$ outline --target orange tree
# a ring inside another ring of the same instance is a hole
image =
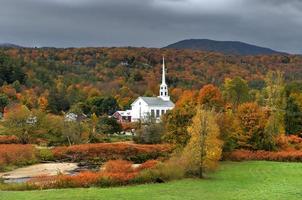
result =
[[[209,85],[205,85],[199,92],[199,96],[198,99],[201,105],[203,105],[205,108],[210,109],[215,108],[215,110],[221,110],[223,107],[223,102],[221,93],[219,89],[220,88],[218,88],[211,84],[207,84]]]

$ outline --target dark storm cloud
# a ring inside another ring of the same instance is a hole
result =
[[[302,1],[298,0],[195,0],[0,0],[0,42],[11,42],[28,46],[55,46],[59,47],[78,46],[144,46],[161,47],[179,40],[191,38],[207,38],[221,40],[239,40],[284,51],[301,53],[302,39]]]

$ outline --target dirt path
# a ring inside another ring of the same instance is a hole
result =
[[[72,171],[77,169],[78,167],[77,163],[48,163],[46,164],[38,164],[30,166],[17,169],[9,172],[1,173],[0,172],[0,177],[4,179],[15,179],[30,178],[44,175],[49,176],[56,175],[60,173],[65,174],[70,174]]]

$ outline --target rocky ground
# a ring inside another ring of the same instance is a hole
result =
[[[9,172],[1,173],[0,174],[0,178],[4,179],[6,183],[7,182],[20,182],[25,181],[31,178],[39,176],[51,176],[59,174],[71,174],[76,170],[79,168],[77,163],[49,163],[45,164],[38,164],[21,168]]]

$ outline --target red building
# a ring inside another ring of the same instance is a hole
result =
[[[125,111],[116,111],[112,116],[116,119],[117,119],[118,122],[122,123],[131,122],[131,110],[127,110]]]

